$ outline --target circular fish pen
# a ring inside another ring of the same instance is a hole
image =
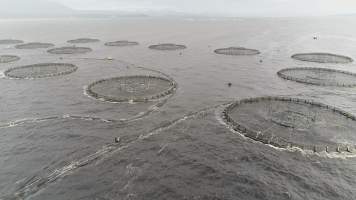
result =
[[[127,46],[132,46],[139,45],[139,43],[138,42],[123,40],[122,41],[118,41],[110,42],[105,43],[105,46],[116,46],[120,47]]]
[[[67,43],[77,44],[86,43],[93,43],[101,41],[99,39],[85,38],[77,38],[79,39],[69,40],[68,39]]]
[[[24,42],[22,40],[8,39],[3,39],[1,40],[0,41],[0,45],[4,45],[19,44]]]
[[[223,111],[223,119],[231,128],[249,138],[279,148],[293,148],[293,147],[316,152],[335,152],[356,153],[356,135],[354,131],[356,127],[356,117],[346,112],[324,104],[311,101],[293,98],[275,97],[262,97],[258,98],[245,99],[231,104]]]
[[[314,85],[325,86],[349,87],[356,87],[356,74],[350,72],[338,70],[323,68],[287,68],[281,70],[277,72],[278,76],[284,79],[295,81],[301,83]]]
[[[87,88],[87,94],[92,97],[102,100],[110,102],[145,102],[153,100],[157,100],[164,97],[168,96],[173,93],[176,88],[176,83],[172,80],[163,77],[153,76],[138,75],[136,76],[126,76],[110,78],[97,81],[91,84]]]
[[[237,56],[242,55],[255,55],[260,54],[260,51],[254,49],[250,49],[242,47],[228,47],[230,48],[225,48],[217,49],[214,51],[216,54],[229,55]]]
[[[0,55],[0,63],[7,63],[14,62],[20,60],[20,57],[13,55]]]
[[[294,59],[301,61],[313,62],[320,63],[333,63],[338,64],[336,63],[342,64],[349,63],[353,62],[353,59],[349,57],[341,55],[326,53],[301,53],[299,54],[295,54],[291,56]]]
[[[49,48],[54,46],[54,44],[50,43],[42,43],[38,42],[34,42],[32,43],[28,43],[16,45],[15,48],[20,49],[40,49]]]
[[[78,47],[72,46],[70,47],[63,47],[51,49],[47,51],[48,53],[53,54],[84,54],[92,51],[92,49],[88,47]]]
[[[75,72],[77,70],[77,66],[73,65],[74,64],[62,63],[39,63],[41,64],[36,64],[17,67],[11,68],[5,71],[4,73],[7,77],[19,79],[30,79],[41,78],[58,76],[65,75]]]
[[[184,45],[175,44],[171,43],[162,43],[164,44],[150,45],[149,47],[150,49],[157,50],[164,50],[169,51],[180,50],[188,48]]]

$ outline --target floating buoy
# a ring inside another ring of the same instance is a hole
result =
[[[115,143],[119,143],[120,141],[120,137],[115,137],[114,140]]]
[[[232,85],[232,83],[230,82],[227,84],[230,88]]]
[[[349,146],[347,146],[347,152],[352,153],[352,152]]]

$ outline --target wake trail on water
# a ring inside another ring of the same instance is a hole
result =
[[[65,58],[67,59],[71,59],[86,60],[90,60],[107,61],[116,61],[125,65],[129,67],[131,67],[148,71],[153,72],[160,74],[173,81],[176,83],[173,78],[169,75],[165,73],[158,70],[152,69],[146,67],[138,66],[137,65],[123,60],[112,58]]]
[[[114,122],[118,122],[117,120],[101,118],[99,117],[83,116],[73,115],[65,114],[67,115],[57,116],[53,116],[41,118],[26,118],[8,122],[6,123],[0,124],[0,129],[14,127],[26,124],[37,123],[54,120],[65,119],[77,119],[84,120],[99,121],[109,123]]]
[[[99,121],[109,123],[119,123],[126,124],[134,122],[142,119],[148,116],[153,112],[158,111],[160,107],[161,107],[166,103],[167,99],[165,99],[153,105],[148,108],[146,112],[141,112],[134,116],[127,119],[110,119],[92,116],[86,116],[67,114],[60,116],[52,116],[41,118],[27,118],[11,121],[6,123],[0,124],[0,129],[7,128],[15,127],[20,125],[34,123],[39,123],[45,121],[64,119],[75,119],[86,120]]]
[[[60,168],[54,170],[41,176],[35,176],[31,177],[29,181],[24,185],[18,189],[11,195],[0,198],[0,200],[21,199],[26,199],[30,197],[35,194],[42,189],[46,188],[49,184],[53,183],[66,176],[83,167],[99,161],[109,157],[116,153],[121,151],[141,141],[149,138],[155,135],[157,135],[170,128],[188,119],[194,118],[200,115],[215,109],[221,106],[221,104],[215,106],[209,107],[186,115],[180,118],[174,120],[162,126],[156,128],[147,133],[139,135],[137,138],[131,141],[126,144],[114,143],[106,145],[94,153],[84,157],[77,160],[72,161],[68,164]]]

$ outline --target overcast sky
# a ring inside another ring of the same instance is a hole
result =
[[[43,12],[55,12],[55,10],[65,10],[65,8],[55,4],[58,3],[74,9],[87,10],[113,10],[144,13],[155,12],[164,12],[162,13],[178,12],[192,14],[205,14],[212,15],[235,16],[284,16],[307,15],[352,14],[356,14],[356,0],[0,0],[0,15],[5,12],[9,12],[16,11],[21,13],[28,12],[33,12],[41,14]]]
[[[129,11],[170,11],[194,13],[205,13],[229,15],[251,14],[252,15],[264,14],[281,15],[310,15],[331,14],[356,13],[356,0],[50,0],[62,3],[70,7],[77,9],[115,9]]]

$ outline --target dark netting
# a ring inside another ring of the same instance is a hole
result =
[[[73,46],[69,47],[64,47],[56,48],[48,50],[48,53],[55,54],[82,54],[87,53],[92,51],[92,49],[87,47],[78,47]]]
[[[21,40],[7,39],[3,39],[1,40],[0,41],[0,45],[4,45],[17,44],[23,43],[23,41]]]
[[[40,78],[57,76],[69,74],[74,72],[78,69],[77,68],[76,66],[72,64],[62,63],[43,63],[39,64],[29,65],[17,67],[6,70],[4,74],[9,77],[13,78],[26,79]]]
[[[118,41],[110,42],[105,43],[106,46],[130,46],[139,45],[139,43],[138,42],[123,40],[122,41]]]
[[[28,43],[17,45],[16,44],[15,48],[20,49],[34,49],[45,48],[49,48],[54,46],[54,44],[48,43],[44,43],[34,42],[32,43]]]
[[[153,45],[149,46],[150,49],[159,50],[180,50],[188,48],[185,45],[181,45],[169,43],[165,43],[161,44]]]
[[[92,43],[101,41],[99,39],[85,38],[77,38],[79,39],[70,40],[66,42],[75,44],[79,43]]]
[[[8,63],[20,60],[20,57],[13,55],[0,55],[0,63]]]
[[[285,79],[294,81],[302,83],[315,85],[326,86],[350,87],[356,86],[356,74],[349,72],[338,70],[322,68],[286,68],[288,69],[283,69],[276,73],[280,76]]]
[[[256,55],[261,53],[258,50],[245,48],[243,47],[228,47],[230,48],[226,48],[216,49],[214,52],[218,54],[229,55]]]
[[[353,62],[353,59],[349,57],[345,56],[327,53],[302,53],[300,54],[295,54],[291,56],[294,59],[302,61],[314,62],[321,63],[348,63]]]
[[[355,148],[356,140],[356,117],[348,113],[331,106],[306,100],[292,98],[274,97],[261,97],[242,100],[234,103],[227,107],[223,113],[223,118],[233,129],[254,140],[281,148],[297,147],[306,150],[310,150],[316,152],[347,152],[351,153],[356,152]]]
[[[157,99],[162,98],[169,95],[173,93],[176,87],[176,83],[173,81],[162,77],[150,76],[125,76],[121,77],[117,77],[108,79],[100,80],[89,85],[87,89],[87,92],[90,96],[107,101],[114,102],[143,102]]]

